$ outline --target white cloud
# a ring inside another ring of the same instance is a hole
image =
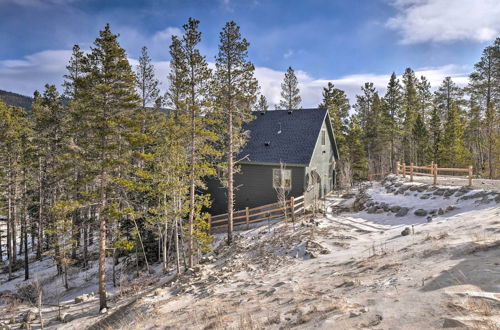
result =
[[[461,40],[470,40],[478,42],[484,42],[492,40],[500,34],[500,0],[392,0],[391,3],[398,9],[398,14],[387,21],[386,26],[396,31],[401,35],[403,44],[412,44],[424,42],[443,42]]]
[[[55,84],[59,89],[64,79],[63,76],[66,72],[66,67],[71,55],[71,50],[46,50],[15,60],[0,60],[0,89],[27,95],[32,95],[35,89],[42,90],[46,83]],[[345,91],[350,100],[352,106],[355,102],[355,95],[360,93],[360,87],[366,82],[373,82],[380,95],[385,94],[386,86],[391,74],[356,74],[343,76],[338,78],[324,79],[316,78],[301,70],[296,71],[302,98],[302,108],[315,107],[321,102],[322,88],[326,86],[328,82],[334,83],[336,87]],[[262,94],[266,96],[271,108],[280,101],[281,84],[285,72],[265,67],[256,67],[255,75],[259,82]],[[466,85],[468,80],[468,74],[471,68],[453,65],[448,65],[440,67],[416,69],[417,78],[424,74],[434,88],[438,87],[445,76],[450,76],[460,86]],[[168,87],[166,79],[169,69],[169,61],[155,61],[154,63],[157,78],[162,83],[160,87],[162,96]],[[137,59],[129,59],[134,71],[137,64]],[[214,69],[214,63],[209,63],[210,68]]]
[[[294,53],[294,51],[293,50],[289,50],[285,52],[283,56],[286,60],[287,59],[293,55]]]
[[[177,36],[181,36],[182,34],[181,30],[179,28],[175,27],[168,27],[163,30],[159,31],[158,31],[154,34],[152,40],[155,42],[162,41],[166,41],[170,42],[171,38],[173,35]]]

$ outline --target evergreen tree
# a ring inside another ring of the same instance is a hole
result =
[[[199,21],[191,18],[183,27],[185,32],[182,39],[182,44],[181,48],[183,53],[181,57],[185,58],[187,71],[185,83],[185,89],[181,91],[181,94],[185,94],[186,104],[189,120],[189,148],[189,162],[190,166],[189,173],[190,182],[189,203],[188,246],[188,267],[193,267],[193,242],[195,221],[205,221],[207,216],[200,213],[202,207],[207,207],[206,202],[209,199],[200,194],[196,195],[196,189],[205,189],[203,179],[210,175],[215,175],[215,170],[210,161],[217,153],[213,147],[216,137],[213,133],[207,129],[207,113],[209,97],[209,83],[212,73],[204,57],[199,52],[198,45],[201,41],[201,32],[198,31]]]
[[[268,111],[269,107],[266,97],[262,94],[261,94],[255,107],[256,112],[257,111],[264,112]]]
[[[386,93],[383,99],[385,110],[389,117],[387,128],[388,129],[390,148],[389,152],[390,162],[390,168],[391,172],[394,172],[397,159],[399,159],[399,154],[397,150],[401,133],[401,120],[402,116],[401,109],[402,96],[401,91],[401,87],[395,73],[393,72],[388,84]]]
[[[301,99],[300,94],[299,96],[300,91],[298,87],[298,81],[294,71],[291,66],[286,71],[283,81],[281,85],[281,99],[279,105],[280,109],[287,110],[296,109],[300,107]]]
[[[349,152],[348,155],[352,170],[352,176],[355,181],[363,180],[367,178],[368,170],[368,162],[365,155],[365,150],[363,142],[363,132],[359,124],[359,121],[356,115],[352,115],[349,125],[349,131],[347,139],[347,143]]]
[[[373,104],[376,92],[376,90],[372,82],[366,82],[361,89],[363,93],[362,95],[356,95],[357,102],[354,106],[357,114],[357,119],[359,120],[359,124],[362,130],[366,132],[370,115],[373,110]]]
[[[451,77],[445,77],[442,83],[439,87],[437,91],[435,91],[434,102],[440,111],[441,118],[442,120],[447,117],[448,112],[450,111],[451,105],[453,103],[458,106],[463,105],[463,95],[464,93],[462,89],[454,83]]]
[[[222,132],[223,139],[222,144],[226,157],[226,170],[224,181],[227,188],[228,210],[228,245],[232,242],[234,202],[234,188],[235,156],[245,142],[245,136],[241,129],[243,123],[251,119],[251,106],[255,102],[258,84],[254,76],[254,65],[247,60],[249,43],[241,37],[240,28],[232,21],[227,23],[220,34],[219,52],[216,57],[216,67],[213,88],[216,109],[224,119],[227,125]]]
[[[415,141],[416,155],[415,161],[417,165],[424,165],[428,162],[429,146],[428,132],[421,113],[418,113],[412,132],[413,137]]]
[[[454,167],[458,168],[462,167],[466,167],[470,165],[471,157],[469,152],[466,147],[463,139],[464,133],[463,122],[461,116],[459,107],[453,102],[450,105],[450,109],[447,114],[447,120],[445,124],[443,142],[443,165],[449,167]]]
[[[429,128],[430,138],[430,156],[432,160],[437,164],[441,164],[442,154],[442,125],[440,117],[440,112],[438,108],[434,107],[431,113],[430,124],[429,123],[430,130]]]
[[[416,85],[418,101],[419,105],[418,112],[421,116],[423,121],[426,122],[428,121],[432,107],[432,99],[431,86],[429,82],[425,76],[421,76]]]
[[[500,118],[499,114],[500,96],[500,61],[500,38],[497,38],[494,44],[484,49],[480,60],[474,67],[474,71],[470,76],[470,82],[469,89],[480,107],[482,112],[484,132],[484,147],[486,150],[486,156],[488,164],[488,174],[491,179],[495,176],[495,169],[498,155],[500,155],[499,145],[500,135],[499,123]]]
[[[101,310],[107,307],[106,300],[106,254],[108,226],[112,220],[118,220],[122,215],[118,212],[121,208],[119,202],[123,196],[122,192],[132,187],[133,183],[129,182],[125,179],[129,170],[133,133],[139,127],[132,119],[132,112],[140,105],[140,100],[135,91],[135,78],[124,49],[120,47],[116,35],[112,33],[109,24],[101,32],[85,61],[82,94],[80,101],[86,111],[82,120],[84,124],[81,128],[90,137],[89,142],[81,145],[82,151],[81,156],[87,158],[93,166],[88,169],[87,175],[91,176],[97,182],[96,201],[99,206],[98,210],[99,218],[99,297]]]
[[[145,108],[149,104],[154,103],[158,97],[159,93],[159,81],[155,77],[154,67],[147,51],[147,47],[144,46],[141,50],[141,55],[139,58],[139,63],[136,68],[136,85],[142,100],[142,107]]]
[[[318,107],[327,109],[330,117],[332,126],[334,130],[335,137],[340,155],[345,155],[348,153],[346,141],[348,133],[348,125],[350,105],[346,95],[344,91],[339,89],[335,88],[333,83],[329,82],[327,87],[323,88],[323,98],[322,102]],[[347,165],[342,163],[348,160],[346,156],[345,160],[342,156],[337,162],[337,174],[338,172],[337,182],[342,185],[346,185],[351,181],[351,177],[344,177],[343,171],[340,169]]]
[[[415,162],[415,147],[412,135],[412,128],[414,127],[417,113],[419,108],[419,104],[417,92],[417,80],[414,72],[411,68],[407,68],[402,78],[403,84],[403,105],[402,110],[403,114],[402,145],[403,160],[407,163]]]
[[[67,71],[67,75],[64,75],[65,80],[63,86],[65,89],[65,93],[64,91],[66,97],[72,99],[76,98],[78,90],[77,88],[79,80],[82,76],[83,65],[84,57],[84,52],[80,49],[79,45],[74,45],[72,51],[72,55],[70,59],[69,63],[66,67]]]

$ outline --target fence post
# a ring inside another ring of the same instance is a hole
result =
[[[410,182],[413,182],[413,163],[414,162],[410,163]]]
[[[403,174],[402,174],[404,179],[406,179],[406,165],[404,161],[402,167]]]
[[[291,200],[291,212],[292,222],[296,221],[295,220],[295,205],[294,198],[292,195]]]
[[[396,164],[396,173],[395,173],[398,177],[399,175],[400,168],[400,164],[399,160]]]
[[[249,209],[247,206],[245,209],[245,213],[247,229],[249,229]]]
[[[472,172],[473,167],[471,166],[469,166],[468,171],[468,180],[469,186],[472,186],[472,176],[473,170]]]
[[[438,165],[436,162],[433,167],[433,184],[436,185],[437,183],[438,166]]]

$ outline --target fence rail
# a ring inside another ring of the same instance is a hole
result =
[[[264,205],[253,208],[246,207],[245,209],[239,210],[233,212],[233,226],[244,225],[248,226],[253,223],[284,217],[286,215],[291,216],[292,220],[295,220],[296,215],[304,212],[305,208],[305,204],[304,195],[297,197],[292,197],[284,202],[285,206],[282,206],[283,202],[278,202]],[[212,216],[208,217],[209,229],[225,227],[228,225],[228,213]]]
[[[472,165],[467,168],[439,168],[437,163],[432,162],[431,164],[424,166],[416,166],[411,162],[409,166],[404,163],[397,162],[395,174],[399,176],[400,174],[405,178],[408,174],[410,177],[410,181],[413,182],[413,176],[428,176],[433,177],[433,184],[437,184],[437,179],[438,175],[445,177],[462,177],[468,179],[468,185],[471,186],[472,184],[473,169]],[[453,175],[455,173],[467,173],[467,175]],[[452,172],[452,175],[447,174],[439,174],[440,172],[443,173],[443,172],[447,173]],[[429,171],[427,172],[423,172],[421,171]]]

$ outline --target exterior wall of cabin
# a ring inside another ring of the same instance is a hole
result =
[[[321,128],[310,163],[305,172],[305,178],[306,186],[316,177],[317,184],[313,188],[310,184],[307,194],[311,200],[313,197],[313,189],[316,190],[317,196],[319,198],[331,191],[333,188],[335,177],[335,167],[334,142],[333,133],[329,124],[327,124],[328,117],[327,117]],[[325,145],[322,144],[322,135],[324,130],[325,134]]]
[[[273,177],[273,169],[279,169],[280,165],[268,165],[242,164],[240,172],[235,175],[235,210],[240,210],[246,207],[252,208],[271,203],[277,202],[277,195],[272,183]],[[208,190],[211,194],[211,198],[212,202],[211,213],[215,215],[227,212],[227,202],[226,189],[221,187],[220,183],[216,178],[212,178],[207,181]],[[305,172],[304,167],[286,165],[286,169],[291,170],[292,181],[291,188],[288,198],[301,196],[305,188],[304,184]]]

